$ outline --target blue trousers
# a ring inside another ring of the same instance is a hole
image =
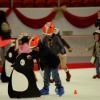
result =
[[[44,73],[44,85],[49,86],[49,82],[50,84],[49,79],[49,78],[52,71],[52,76],[55,82],[55,84],[61,84],[61,82],[58,71],[59,69],[59,64],[56,68],[46,67],[45,66]]]
[[[100,74],[99,65],[99,59],[100,58],[96,57],[95,62],[96,73],[99,74]]]

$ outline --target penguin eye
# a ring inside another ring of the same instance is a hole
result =
[[[22,58],[20,62],[21,66],[24,66],[25,64],[25,60],[23,59]]]
[[[12,53],[11,52],[8,54],[9,58],[11,58],[12,57]]]

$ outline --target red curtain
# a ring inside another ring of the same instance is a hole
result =
[[[85,28],[90,26],[94,24],[97,18],[97,13],[94,14],[90,16],[84,17],[75,16],[75,15],[68,13],[70,12],[64,11],[63,13],[65,18],[73,25],[79,28]]]
[[[52,21],[54,18],[56,14],[56,12],[52,11],[54,12],[52,12],[47,16],[43,18],[37,19],[32,19],[25,16],[15,8],[10,8],[6,11],[6,17],[8,17],[12,10],[13,9],[13,10],[18,18],[19,18],[20,21],[26,25],[32,28],[42,28],[45,23],[48,22]],[[94,14],[86,17],[82,17],[76,16],[72,14],[67,11],[63,11],[64,17],[73,25],[79,28],[85,28],[90,26],[94,24],[97,18],[97,13]]]
[[[13,8],[10,8],[5,12],[6,16],[7,18],[11,12]]]
[[[56,14],[56,12],[52,12],[47,16],[43,18],[39,19],[32,19],[28,18],[22,14],[15,8],[13,9],[16,15],[20,20],[21,22],[30,27],[35,28],[39,28],[43,27],[43,25],[47,22],[49,22],[53,20]]]

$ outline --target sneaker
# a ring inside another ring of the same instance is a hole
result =
[[[49,93],[49,87],[48,86],[44,86],[43,89],[40,90],[41,95],[48,95]]]
[[[93,79],[100,78],[100,75],[98,74],[97,74],[93,76]]]
[[[64,88],[62,87],[57,89],[56,87],[55,91],[57,95],[62,96],[64,93]]]
[[[100,74],[98,74],[98,78],[100,78]]]

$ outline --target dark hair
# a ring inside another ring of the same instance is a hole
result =
[[[29,42],[29,40],[28,36],[25,36],[21,39],[22,43],[23,44]]]
[[[97,41],[100,41],[100,33],[94,32],[93,35],[95,36],[97,34],[99,36],[99,40]],[[93,38],[95,39],[95,37]]]

